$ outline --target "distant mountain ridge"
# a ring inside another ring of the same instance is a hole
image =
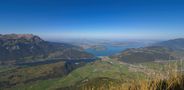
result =
[[[162,46],[173,49],[177,50],[175,49],[180,50],[184,50],[184,38],[176,38],[178,39],[174,39],[165,41],[155,44],[155,46]]]
[[[172,51],[170,49],[163,47],[155,46],[150,47],[138,48],[132,49],[128,49],[122,52],[116,56],[113,57],[118,58],[118,60],[129,63],[139,63],[152,61],[163,60],[170,60],[177,59],[177,56],[176,58],[173,54],[172,56]]]
[[[180,39],[176,39],[160,42],[150,46],[139,48],[128,49],[122,52],[117,55],[114,55],[113,58],[116,58],[121,61],[129,63],[136,63],[145,62],[161,60],[176,60],[181,58],[182,56],[183,58],[184,52],[184,38],[178,38]]]
[[[41,41],[40,37],[37,36],[32,34],[6,34],[4,35],[0,34],[0,38],[3,39],[21,39],[19,38],[30,39],[39,38]]]
[[[43,59],[50,58],[57,58],[72,59],[87,58],[91,58],[95,56],[85,52],[78,47],[68,44],[64,43],[60,43],[48,42],[43,40],[39,37],[31,34],[7,34],[5,35],[0,35],[0,62],[12,61],[23,60]]]

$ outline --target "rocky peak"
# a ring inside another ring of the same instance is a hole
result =
[[[1,35],[0,33],[0,39],[3,40],[14,40],[25,39],[29,41],[34,41],[39,42],[43,41],[41,38],[35,35],[31,34],[9,34]]]

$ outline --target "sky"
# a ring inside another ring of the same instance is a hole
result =
[[[33,34],[38,35],[45,39],[62,39],[73,38],[108,39],[163,39],[180,38],[184,38],[184,0],[0,0],[0,34],[18,33],[19,34],[29,33]]]

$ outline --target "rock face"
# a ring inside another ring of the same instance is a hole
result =
[[[72,59],[89,58],[93,58],[93,55],[90,54],[85,52],[79,48],[75,46],[69,44],[61,43],[48,42],[43,40],[39,37],[31,34],[7,34],[5,35],[0,35],[0,60],[1,64],[3,62],[10,61],[8,62],[14,61],[27,60],[40,59],[55,58]]]

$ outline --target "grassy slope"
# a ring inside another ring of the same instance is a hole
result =
[[[78,90],[184,90],[184,75],[179,70],[183,68],[184,68],[184,61],[171,61],[167,62],[152,62],[142,63],[135,66],[140,66],[142,69],[142,71],[145,71],[144,68],[147,68],[147,70],[153,70],[157,72],[159,72],[153,74],[152,78],[148,78],[141,80],[130,82],[125,83],[123,82],[118,82],[118,80],[112,81],[114,80],[108,79],[101,79],[99,78],[88,81],[87,81],[83,83],[77,87],[75,87],[80,89]],[[161,75],[159,74],[163,74],[164,76]],[[151,72],[153,71],[148,71]]]
[[[61,78],[54,79],[48,80],[41,80],[34,83],[30,83],[25,85],[20,85],[16,87],[14,87],[14,90],[33,90],[34,87],[34,90],[51,90],[64,87],[75,85],[75,84],[84,80],[92,79],[101,77],[105,77],[115,79],[122,79],[126,81],[126,80],[139,78],[143,78],[144,76],[144,74],[142,73],[140,73],[129,71],[128,65],[120,63],[119,61],[110,60],[106,61],[98,61],[91,63],[88,64],[83,67],[79,68],[75,70],[65,77]]]
[[[14,87],[5,89],[6,90],[47,90],[48,88],[49,87],[50,87],[56,82],[62,78],[56,78],[54,79],[44,80],[40,80],[35,82],[24,84],[20,84]]]
[[[74,85],[78,82],[81,81],[95,78],[104,77],[115,79],[120,79],[127,80],[132,79],[141,78],[145,75],[141,73],[132,72],[128,70],[128,65],[122,64],[118,61],[113,60],[109,60],[107,61],[97,61],[84,66],[84,67],[78,69],[71,73],[66,77],[58,82],[55,83],[54,86],[51,87],[51,89],[56,88],[58,88],[70,85]]]
[[[113,79],[126,80],[124,81],[135,79],[133,80],[140,79],[145,79],[143,78],[147,75],[143,74],[146,73],[150,71],[151,70],[161,70],[162,67],[163,69],[165,64],[161,63],[149,62],[145,63],[141,63],[142,66],[150,70],[146,71],[142,73],[137,68],[137,71],[133,71],[129,69],[132,68],[129,64],[125,64],[118,61],[112,60],[108,60],[104,61],[98,61],[91,63],[88,64],[82,67],[75,70],[65,77],[61,78],[52,79],[46,80],[40,80],[32,83],[28,83],[23,85],[19,85],[15,87],[12,88],[12,90],[51,90],[64,87],[70,86],[74,85],[79,82],[88,80],[92,80],[96,78],[104,77]],[[141,64],[137,64],[134,66],[138,66]],[[136,68],[138,67],[133,67]],[[173,65],[173,62],[172,63]]]
[[[3,72],[11,70],[17,67],[7,66],[2,66],[1,64],[0,69],[0,73]]]
[[[8,84],[6,85],[2,85],[0,88],[0,89],[4,87],[2,86],[9,86],[17,84],[15,85],[17,85],[25,83],[29,83],[27,84],[28,86],[30,82],[34,82],[40,80],[44,80],[42,81],[49,79],[57,77],[62,77],[64,74],[64,62],[57,62],[59,63],[50,64],[35,66],[31,67],[19,68],[13,70],[9,70],[5,72],[0,73],[0,85],[4,83],[5,82]]]
[[[176,60],[172,60],[174,61],[167,61],[153,62],[149,62],[137,64],[135,65],[141,65],[147,68],[159,71],[167,71],[168,68],[174,68],[176,65],[178,70],[184,69],[184,61]]]

